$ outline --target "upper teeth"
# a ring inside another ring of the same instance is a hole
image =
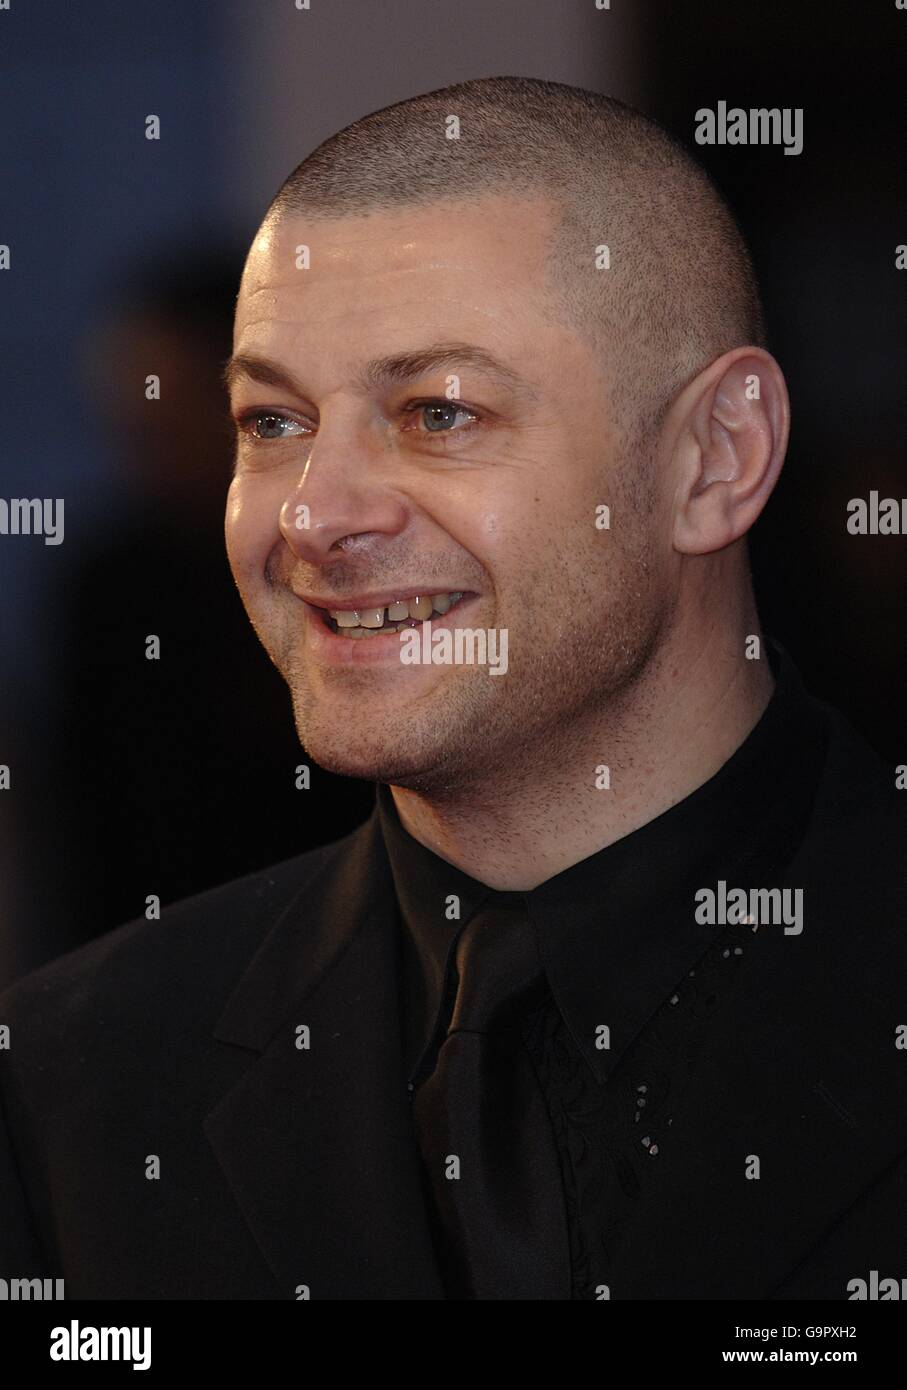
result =
[[[450,593],[420,596],[397,600],[384,607],[375,607],[359,610],[327,610],[340,628],[352,630],[356,629],[377,630],[387,622],[404,622],[411,619],[426,620],[435,613],[443,615],[462,597],[462,592],[457,591]]]

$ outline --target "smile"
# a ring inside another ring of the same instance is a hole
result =
[[[406,628],[416,628],[429,619],[447,614],[464,596],[465,590],[429,595],[417,595],[397,599],[384,606],[372,606],[349,610],[317,608],[326,626],[335,634],[353,639],[392,634]]]

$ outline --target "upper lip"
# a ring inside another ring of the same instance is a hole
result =
[[[396,588],[359,595],[345,595],[340,598],[314,596],[293,588],[293,592],[301,599],[310,605],[330,611],[350,612],[385,607],[397,601],[407,600],[418,597],[432,597],[438,594],[461,593],[465,597],[468,592],[455,586],[444,587],[436,586],[400,585]]]

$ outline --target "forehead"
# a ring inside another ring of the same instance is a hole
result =
[[[471,203],[450,201],[332,219],[285,216],[262,227],[250,250],[238,297],[234,344],[237,351],[302,352],[318,334],[317,349],[323,356],[333,343],[386,352],[411,341],[420,328],[431,327],[433,332],[471,338],[499,350],[545,322],[556,336],[558,329],[546,289],[550,236],[558,212],[548,200],[500,198]]]

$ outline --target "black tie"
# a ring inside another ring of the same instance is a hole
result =
[[[414,1120],[437,1220],[448,1296],[462,1299],[570,1299],[569,1253],[562,1180],[550,1119],[520,1027],[527,1012],[542,1003],[548,994],[534,932],[523,905],[508,904],[479,912],[462,930],[455,950],[456,992],[447,1033],[438,1051],[435,1068],[413,1096]]]

